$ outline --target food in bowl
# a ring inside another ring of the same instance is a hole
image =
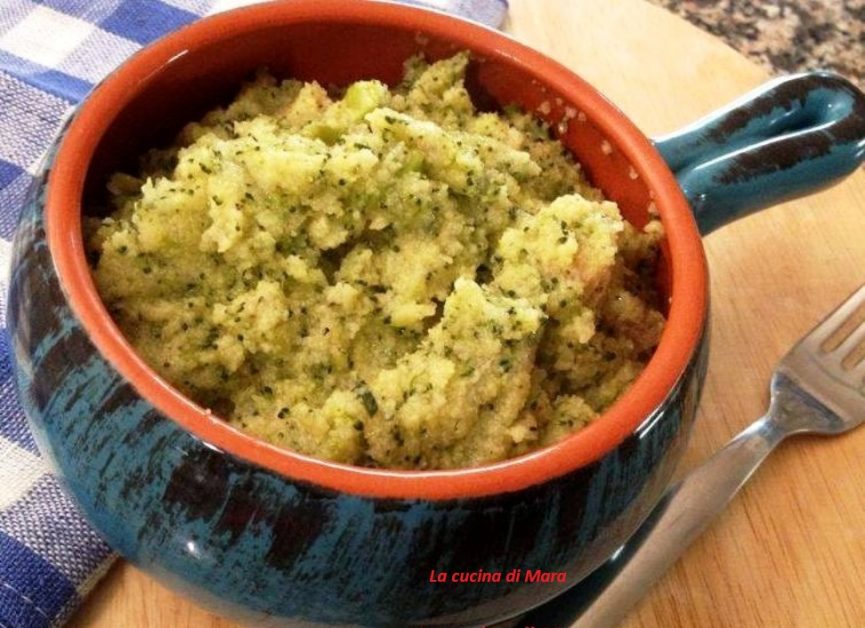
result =
[[[499,112],[478,112],[464,85],[469,56],[463,53],[429,65],[418,57],[407,63],[404,82],[392,89],[377,81],[357,81],[335,96],[319,85],[258,74],[232,103],[185,127],[172,148],[148,152],[137,175],[118,173],[110,179],[111,213],[88,221],[88,245],[98,290],[119,327],[146,362],[187,396],[239,428],[272,443],[308,455],[351,464],[416,469],[469,467],[499,461],[554,443],[593,420],[632,383],[657,345],[664,323],[654,282],[661,223],[635,228],[586,179],[568,151],[531,114],[511,107]]]

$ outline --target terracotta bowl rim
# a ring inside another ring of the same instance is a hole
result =
[[[251,6],[205,18],[166,36],[139,51],[99,85],[81,105],[60,146],[49,175],[45,212],[48,245],[59,280],[71,309],[102,356],[157,410],[211,447],[292,480],[350,494],[379,498],[441,500],[479,497],[515,491],[554,479],[599,460],[614,449],[660,409],[686,370],[702,337],[707,307],[707,275],[703,246],[688,204],[668,166],[646,136],[628,118],[585,81],[559,63],[497,31],[435,11],[373,0],[297,0]],[[590,425],[554,445],[517,458],[480,467],[451,470],[415,471],[365,468],[316,459],[273,446],[237,430],[183,396],[147,366],[126,341],[98,296],[85,256],[81,232],[81,200],[87,168],[95,148],[111,121],[149,76],[164,69],[172,59],[204,45],[249,31],[303,21],[377,24],[415,29],[488,57],[498,57],[529,72],[580,107],[616,150],[623,152],[651,191],[664,226],[670,253],[671,292],[668,321],[657,350],[644,371],[618,401]]]

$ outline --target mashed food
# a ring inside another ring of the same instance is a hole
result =
[[[166,381],[241,430],[293,451],[340,462],[398,468],[454,468],[499,461],[555,442],[593,420],[631,384],[656,346],[664,321],[655,304],[654,273],[660,229],[657,221],[638,231],[584,179],[579,166],[540,122],[515,108],[492,114],[476,111],[462,82],[469,57],[462,54],[436,63],[408,62],[404,82],[392,90],[378,81],[359,81],[335,96],[316,84],[259,75],[228,105],[185,127],[173,148],[148,152],[137,175],[115,174],[109,183],[112,207],[108,217],[88,220],[88,242],[97,286],[112,315],[136,350]]]

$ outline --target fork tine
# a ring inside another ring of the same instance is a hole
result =
[[[827,434],[837,434],[865,424],[865,360],[859,361],[860,350],[865,342],[865,317],[860,316],[865,302],[865,285],[863,285],[794,346],[778,363],[773,380],[773,406],[788,408],[774,415],[777,423],[790,433],[808,431]],[[814,407],[798,406],[803,399],[815,402]],[[788,410],[795,406],[798,410]]]
[[[834,353],[840,361],[843,369],[848,370],[853,368],[863,357],[862,353],[859,349],[865,339],[865,324],[860,324],[839,346]]]
[[[854,324],[849,329],[844,325],[857,311],[865,302],[865,283],[849,296],[847,300],[832,312],[809,333],[807,338],[816,344],[822,352],[831,352],[837,349],[859,325]]]
[[[836,328],[821,344],[821,350],[828,352],[835,351],[857,328],[865,322],[865,302],[863,302],[840,324]]]
[[[864,360],[859,361],[857,365],[853,365],[850,374],[854,380],[858,379],[858,383],[862,389],[865,389],[865,358]]]

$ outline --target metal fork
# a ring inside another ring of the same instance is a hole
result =
[[[752,424],[683,480],[669,489],[647,520],[610,562],[562,598],[552,600],[523,619],[522,625],[569,625],[573,628],[603,628],[615,626],[722,511],[769,453],[786,437],[801,433],[833,435],[848,431],[865,422],[865,286],[862,286],[787,353],[777,366],[771,381],[771,400],[768,412]]]

